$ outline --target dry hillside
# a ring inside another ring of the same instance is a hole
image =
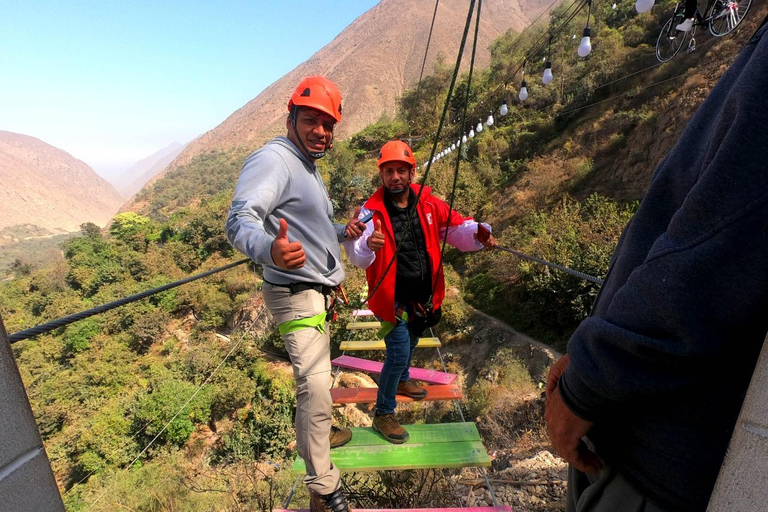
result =
[[[0,179],[4,185],[0,190],[0,229],[23,224],[37,226],[52,232],[66,232],[77,231],[81,223],[90,222],[104,226],[118,209],[122,201],[115,189],[99,176],[87,165],[64,151],[32,137],[0,130]]]
[[[195,156],[214,149],[224,151],[241,147],[254,148],[269,138],[283,132],[287,100],[296,84],[305,76],[320,74],[328,76],[338,84],[344,97],[344,118],[336,135],[342,137],[353,134],[385,115],[394,115],[398,99],[406,88],[415,84],[419,76],[433,12],[433,3],[416,0],[382,0],[379,4],[358,18],[328,44],[306,61],[274,83],[219,125],[190,144],[169,168],[187,163]],[[479,40],[480,52],[477,60],[480,67],[486,66],[490,58],[488,47],[491,42],[509,29],[522,30],[551,3],[547,0],[488,0],[483,3]],[[449,63],[455,59],[466,17],[468,1],[460,0],[442,0],[439,5],[425,72],[429,74],[439,54],[443,54]]]

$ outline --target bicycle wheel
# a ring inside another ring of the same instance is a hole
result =
[[[751,5],[752,0],[741,0],[737,1],[731,0],[718,0],[714,6],[712,16],[709,20],[709,29],[711,34],[717,37],[721,37],[731,32],[738,26],[745,17]]]
[[[681,32],[673,28],[683,22],[684,18],[680,13],[670,18],[663,27],[658,37],[656,45],[656,57],[661,62],[666,62],[672,59],[681,49],[684,45],[687,38],[690,32]]]

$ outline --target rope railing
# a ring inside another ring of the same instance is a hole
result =
[[[195,281],[249,262],[251,260],[246,258],[227,265],[198,274],[155,288],[136,294],[61,318],[24,330],[15,333],[9,336],[9,340],[11,344],[43,334],[78,321],[116,308],[142,299],[150,296],[179,286],[187,283]]]
[[[522,259],[533,261],[546,266],[569,274],[582,279],[590,281],[599,285],[603,284],[604,280],[579,271],[568,268],[561,265],[538,258],[497,244],[496,249],[508,252]]]

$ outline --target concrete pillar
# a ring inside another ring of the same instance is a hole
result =
[[[764,342],[763,348],[753,375],[751,383],[734,430],[732,438],[709,504],[707,512],[753,512],[768,509],[768,406],[768,343]]]
[[[4,512],[25,512],[36,511],[53,512],[64,511],[63,504],[16,364],[2,319],[0,317],[0,509]]]

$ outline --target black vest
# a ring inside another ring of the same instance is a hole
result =
[[[405,239],[401,246],[397,258],[395,300],[399,303],[405,305],[412,301],[424,303],[431,297],[431,272],[426,250],[425,238],[418,214],[414,211],[410,227],[406,226],[410,208],[415,208],[415,193],[409,187],[409,206],[405,208],[398,208],[385,191],[384,201],[394,233],[395,242],[399,245],[401,240]],[[411,232],[406,237],[406,231]]]

